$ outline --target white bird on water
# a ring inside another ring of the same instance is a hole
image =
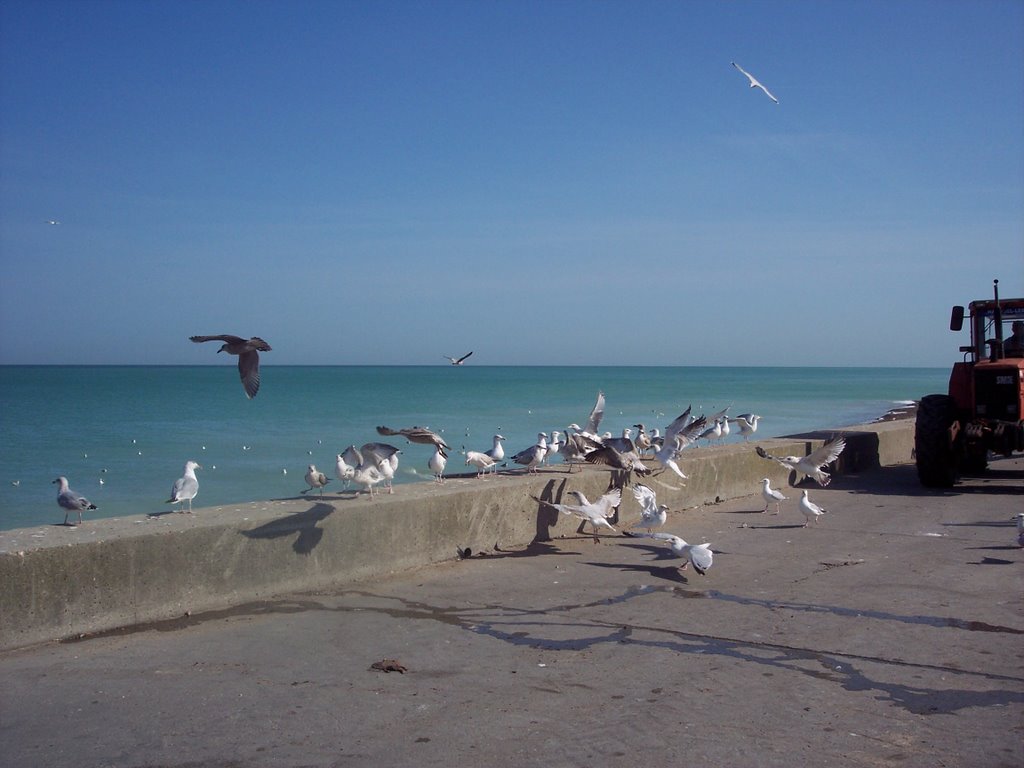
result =
[[[845,448],[845,441],[843,437],[837,437],[804,457],[791,456],[779,457],[769,454],[759,446],[755,447],[758,455],[766,459],[770,459],[791,470],[813,478],[823,487],[828,485],[830,481],[830,474],[823,471],[824,467],[836,460]]]
[[[816,522],[819,517],[827,512],[827,510],[814,503],[809,500],[807,490],[803,490],[801,498],[799,503],[799,507],[806,520],[803,527],[807,527],[811,522]]]
[[[777,104],[779,103],[778,99],[767,90],[759,81],[737,64],[735,62],[731,62],[732,66],[733,66],[748,78],[751,88],[760,88],[771,100]]]
[[[305,475],[305,480],[310,487],[299,492],[304,494],[311,490],[319,489],[321,498],[323,495],[323,487],[330,481],[323,472],[319,471],[314,464],[310,464]]]
[[[676,556],[686,559],[679,570],[686,570],[687,566],[692,563],[697,573],[704,576],[713,564],[713,554],[709,543],[694,545],[689,544],[681,538],[670,533],[657,532],[653,533],[641,533],[636,535],[643,537],[652,538],[668,542]]]
[[[78,523],[82,524],[82,512],[97,509],[96,505],[92,504],[86,498],[69,488],[68,481],[66,477],[61,476],[52,481],[52,484],[58,484],[58,493],[57,502],[60,508],[66,511],[64,525],[68,525],[68,517],[71,512],[76,512],[78,516]]]
[[[762,481],[762,487],[761,492],[762,496],[765,501],[765,506],[761,513],[767,512],[771,503],[775,503],[776,507],[776,514],[780,513],[780,502],[788,498],[779,491],[770,487],[770,479],[765,477]]]
[[[607,518],[611,517],[621,502],[621,490],[616,488],[601,496],[597,501],[591,503],[581,491],[568,491],[569,495],[577,500],[577,504],[562,504],[554,503],[533,497],[537,501],[552,507],[563,514],[575,516],[592,525],[594,530],[594,542],[598,543],[598,527],[605,527],[617,534],[616,529],[609,523]]]
[[[633,488],[633,494],[641,507],[641,520],[631,527],[636,528],[645,528],[649,534],[653,528],[663,526],[667,520],[668,505],[657,504],[656,493],[649,487],[641,483],[636,483]]]
[[[188,501],[188,513],[192,514],[192,501],[198,493],[199,484],[194,470],[202,468],[197,462],[190,460],[184,464],[183,476],[174,482],[170,497],[165,503],[179,504],[179,512],[183,512],[183,502]]]

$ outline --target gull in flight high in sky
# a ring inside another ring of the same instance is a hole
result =
[[[771,100],[777,104],[779,103],[778,99],[767,90],[759,81],[737,64],[735,62],[731,62],[734,67],[747,77],[750,82],[750,88],[760,88]]]
[[[459,358],[454,358],[446,355],[442,356],[446,359],[449,360],[451,365],[456,366],[461,366],[467,358],[468,358],[474,353],[471,351]]]
[[[255,397],[259,389],[260,384],[259,361],[258,351],[271,351],[270,345],[259,337],[254,337],[247,339],[232,335],[210,335],[206,336],[191,336],[190,340],[196,343],[201,343],[214,340],[224,342],[218,351],[238,356],[238,368],[242,384],[247,397],[251,399]]]
[[[821,469],[836,460],[845,447],[845,441],[841,436],[820,447],[804,457],[791,456],[779,457],[769,454],[761,446],[756,447],[757,454],[763,458],[773,460],[786,468],[813,478],[822,486],[827,486],[830,481],[830,474]]]

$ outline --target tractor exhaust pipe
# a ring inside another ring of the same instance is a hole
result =
[[[1001,306],[999,301],[998,278],[993,281],[995,307],[994,312],[995,336],[997,343],[993,345],[991,359],[1001,359],[1004,357],[1003,350],[1003,336]]]

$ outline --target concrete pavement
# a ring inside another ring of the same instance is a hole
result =
[[[1024,764],[1023,551],[1010,516],[1024,508],[1024,460],[997,460],[988,478],[968,481],[949,493],[922,490],[908,464],[836,477],[828,489],[809,486],[811,498],[830,510],[815,527],[803,529],[796,489],[787,487],[781,515],[762,514],[760,496],[734,499],[671,515],[666,529],[695,542],[711,541],[716,555],[707,577],[679,569],[664,545],[645,539],[570,535],[331,590],[309,591],[101,634],[75,642],[53,643],[0,654],[0,763],[6,766],[449,766],[660,766],[692,764],[723,766],[1019,766]],[[370,667],[382,658],[397,659],[408,671],[384,673]]]

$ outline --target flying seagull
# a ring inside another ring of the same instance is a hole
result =
[[[697,573],[704,576],[713,564],[713,553],[708,542],[698,545],[691,545],[681,538],[670,533],[656,532],[654,533],[639,533],[634,535],[641,537],[652,538],[668,542],[674,554],[685,559],[679,570],[686,570],[687,566],[692,563]]]
[[[51,225],[60,225],[61,223],[60,221],[52,219],[50,219],[45,221],[46,224]]]
[[[59,485],[57,501],[58,505],[66,512],[64,524],[68,525],[68,516],[73,511],[77,513],[78,517],[78,523],[82,524],[82,512],[88,510],[95,510],[97,507],[75,491],[70,490],[67,478],[62,476],[55,479],[52,483]]]
[[[185,463],[182,477],[176,480],[173,485],[170,497],[165,503],[179,504],[179,511],[183,511],[183,502],[188,501],[188,512],[192,514],[192,501],[198,493],[198,480],[195,474],[195,469],[202,467],[194,461],[190,460]]]
[[[444,358],[450,361],[451,365],[455,366],[459,366],[463,364],[466,359],[470,357],[474,353],[471,351],[459,358],[455,358],[445,355],[443,355]]]
[[[734,67],[747,77],[750,82],[750,88],[760,88],[771,100],[777,104],[779,103],[778,99],[771,94],[759,81],[737,64],[735,62],[731,62]]]
[[[258,337],[253,337],[247,340],[233,335],[210,335],[206,336],[191,336],[190,340],[196,343],[211,341],[220,341],[224,342],[218,351],[238,356],[238,368],[243,387],[247,396],[250,400],[255,397],[259,389],[260,384],[259,361],[258,351],[271,351],[270,344]]]
[[[395,430],[385,426],[376,426],[377,433],[383,436],[404,436],[409,442],[421,444],[438,446],[447,450],[451,450],[440,435],[425,427],[417,426]]]
[[[616,529],[609,523],[607,518],[611,517],[621,502],[621,490],[616,488],[601,496],[597,501],[591,503],[581,491],[569,491],[568,494],[577,500],[578,504],[557,504],[534,497],[536,501],[552,507],[564,514],[578,517],[585,523],[589,523],[593,526],[595,543],[599,543],[598,532],[599,525],[605,527],[617,533]]]
[[[663,504],[657,504],[656,494],[650,487],[638,482],[633,489],[633,494],[641,507],[641,520],[635,524],[632,528],[645,528],[649,534],[654,527],[659,527],[665,524],[669,507]]]
[[[805,457],[789,456],[779,457],[768,454],[761,446],[756,447],[757,454],[763,458],[773,460],[786,468],[813,478],[822,486],[827,486],[830,481],[830,474],[823,471],[823,467],[835,461],[845,448],[845,441],[842,437],[838,437],[815,450]]]

